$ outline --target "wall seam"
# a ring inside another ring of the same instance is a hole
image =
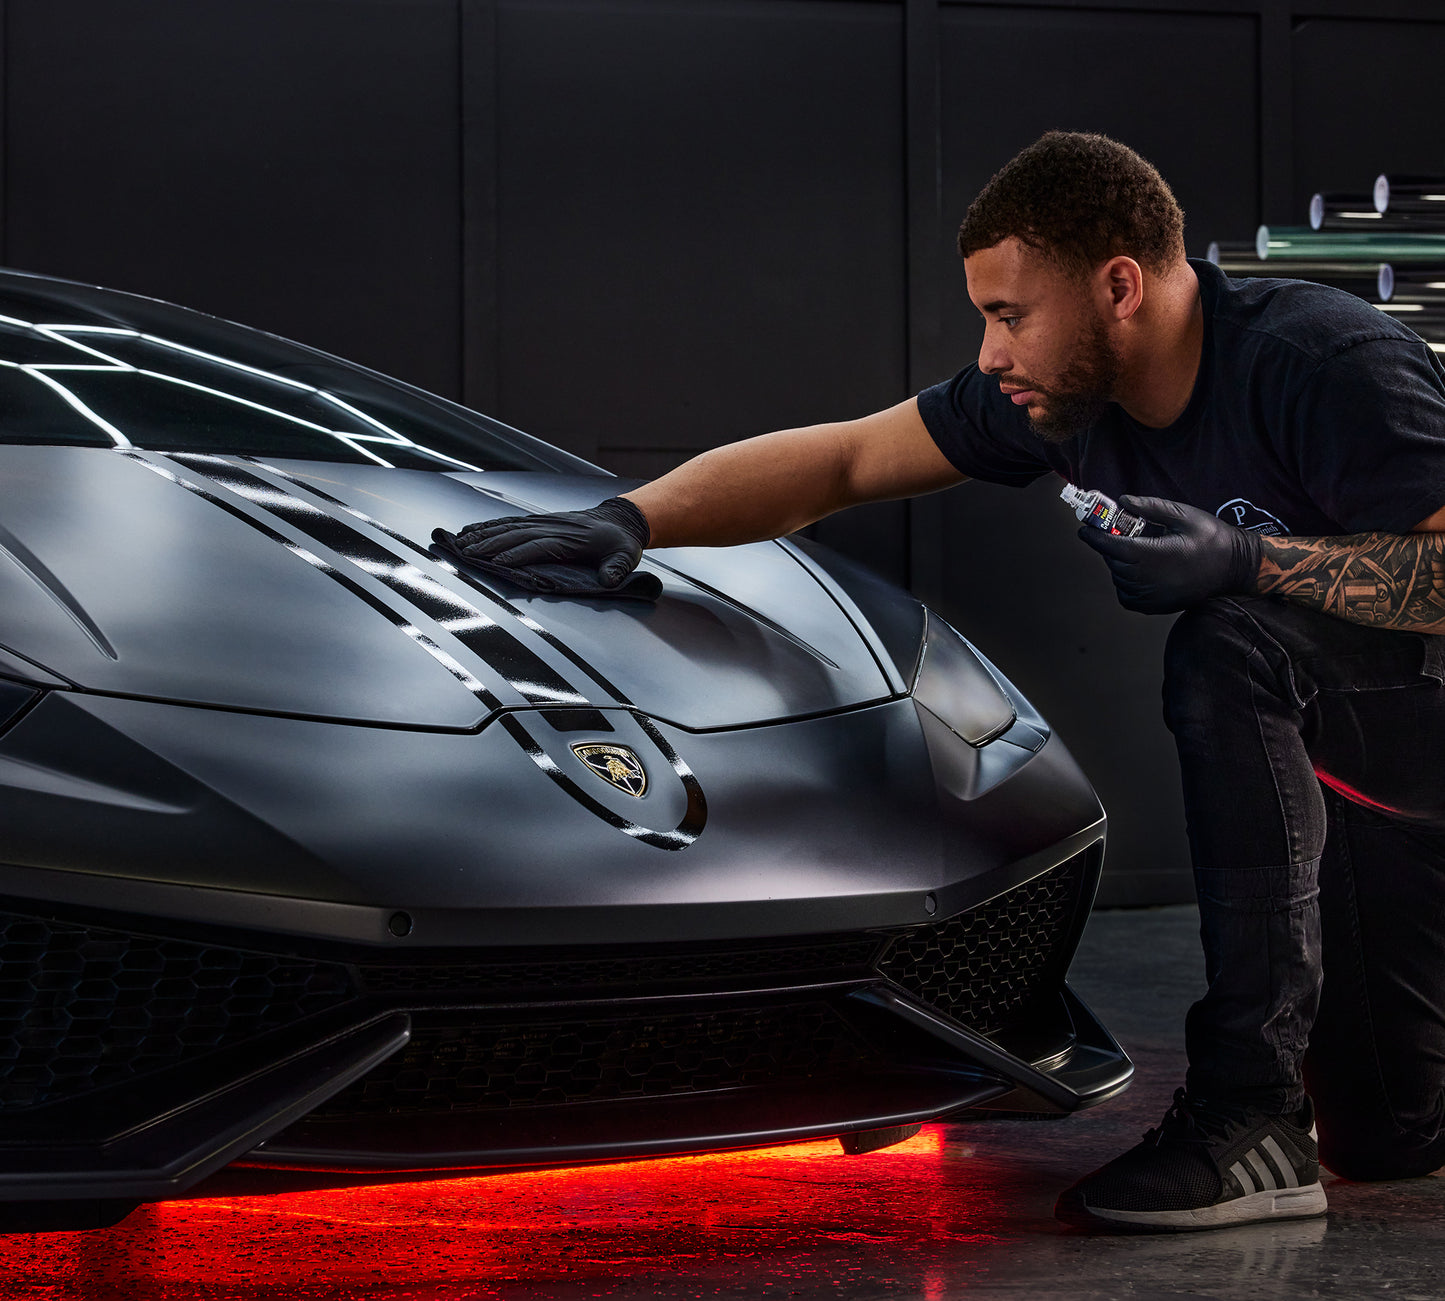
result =
[[[458,0],[458,45],[461,274],[460,297],[461,400],[465,405],[495,414],[501,406],[499,365],[498,200],[500,149],[498,115],[498,21],[496,0]]]

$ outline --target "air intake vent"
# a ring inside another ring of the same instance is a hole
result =
[[[13,1111],[82,1094],[172,1065],[217,1048],[233,1045],[340,1003],[353,995],[343,967],[0,913],[0,1111]]]
[[[1064,947],[1078,910],[1090,850],[1086,850],[1055,868],[976,907],[937,924],[915,928],[895,937],[877,964],[877,971],[903,990],[981,1034],[993,1034],[1014,1020],[1035,993],[1061,977],[1069,956]]]

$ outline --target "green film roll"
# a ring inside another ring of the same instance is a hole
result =
[[[1261,225],[1256,235],[1256,253],[1262,259],[1277,261],[1315,261],[1335,259],[1355,261],[1400,262],[1445,262],[1445,233],[1402,234],[1355,234],[1347,232],[1315,232],[1306,227],[1272,227]]]

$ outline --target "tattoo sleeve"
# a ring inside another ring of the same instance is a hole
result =
[[[1324,538],[1262,537],[1262,554],[1256,591],[1363,625],[1437,633],[1445,632],[1445,533],[1372,533]]]

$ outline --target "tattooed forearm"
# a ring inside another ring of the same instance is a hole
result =
[[[1319,538],[1264,537],[1257,589],[1260,594],[1277,594],[1288,601],[1364,625],[1430,632],[1445,632],[1445,533],[1386,534],[1386,532]]]

